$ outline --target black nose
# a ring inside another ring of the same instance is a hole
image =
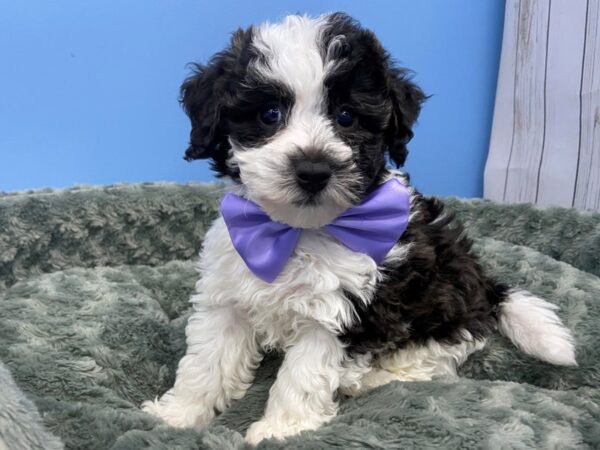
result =
[[[332,174],[330,165],[326,162],[321,162],[301,161],[296,166],[296,175],[299,185],[305,190],[312,193],[316,193],[322,190],[327,184]]]

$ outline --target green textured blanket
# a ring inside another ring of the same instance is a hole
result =
[[[164,392],[173,383],[176,364],[184,351],[184,327],[189,307],[187,302],[197,276],[192,265],[205,232],[216,212],[220,186],[151,184],[0,195],[0,449],[39,448],[65,448],[106,449],[162,448],[167,449],[244,449],[243,433],[250,423],[260,416],[279,361],[278,355],[267,356],[249,393],[203,430],[169,428],[138,409],[141,402]],[[447,199],[447,205],[464,221],[487,270],[500,279],[538,294],[561,307],[560,315],[577,339],[578,368],[556,368],[522,355],[498,335],[461,368],[461,379],[406,383],[395,382],[341,403],[338,417],[317,431],[303,433],[284,442],[264,441],[258,448],[454,448],[600,448],[600,215],[561,209],[546,209]]]

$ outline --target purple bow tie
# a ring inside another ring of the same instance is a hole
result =
[[[358,205],[345,211],[330,224],[324,227],[329,233],[344,245],[354,251],[368,254],[378,264],[382,261],[404,232],[408,224],[410,197],[408,190],[398,179],[393,178],[380,186],[371,193]],[[251,201],[233,194],[226,194],[221,201],[221,211],[234,247],[245,262],[247,266],[255,275],[270,284],[281,273],[298,242],[302,229],[292,227],[286,224],[273,221],[258,205]]]

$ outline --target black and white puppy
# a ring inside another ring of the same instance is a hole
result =
[[[304,229],[297,246],[282,273],[271,284],[261,280],[248,269],[234,248],[222,217],[215,220],[205,239],[199,265],[201,276],[192,300],[194,310],[186,328],[187,352],[179,364],[175,385],[158,400],[144,403],[143,408],[177,427],[204,426],[233,400],[241,398],[251,383],[264,349],[282,349],[286,355],[274,383],[263,418],[249,427],[246,438],[252,444],[269,437],[280,438],[320,426],[336,415],[338,391],[351,395],[396,380],[429,380],[434,376],[455,375],[457,366],[485,344],[486,336],[498,329],[523,351],[553,364],[575,365],[573,339],[554,312],[556,307],[524,291],[513,290],[486,277],[471,249],[471,242],[438,200],[422,196],[409,186],[411,199],[409,227],[379,266],[369,256],[351,251],[321,229],[381,184],[396,175],[386,167],[386,155],[399,167],[404,163],[413,126],[425,97],[404,69],[395,67],[375,36],[345,14],[337,13],[314,18],[292,15],[276,25],[269,23],[234,32],[230,46],[196,69],[182,87],[182,103],[192,122],[191,142],[185,159],[211,158],[216,172],[232,180],[234,192],[257,203],[273,220]],[[318,169],[314,177],[299,177],[297,171],[304,161]]]

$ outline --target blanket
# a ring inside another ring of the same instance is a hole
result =
[[[188,302],[197,278],[194,263],[205,233],[215,215],[222,186],[215,184],[139,184],[0,194],[0,449],[42,448],[95,449],[250,449],[242,437],[248,426],[260,417],[282,356],[268,353],[248,394],[204,429],[174,429],[138,409],[141,402],[163,393],[173,384],[177,362],[185,351],[184,326],[191,309]],[[503,336],[493,336],[484,350],[475,354],[461,367],[459,379],[438,379],[428,382],[394,382],[358,396],[341,401],[338,416],[318,430],[304,432],[285,441],[267,440],[259,444],[260,449],[295,448],[301,449],[500,448],[600,448],[600,215],[557,208],[542,209],[526,205],[501,205],[485,201],[446,199],[446,205],[463,221],[489,274],[514,286],[527,289],[560,307],[559,315],[576,336],[578,368],[551,367],[518,352]]]

